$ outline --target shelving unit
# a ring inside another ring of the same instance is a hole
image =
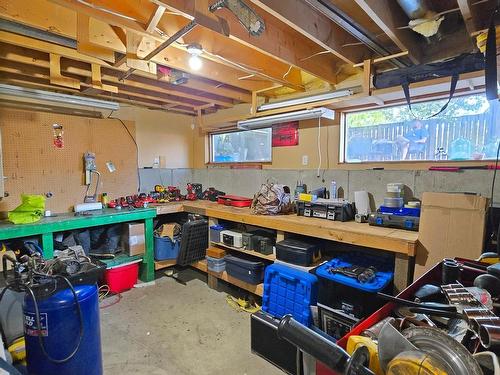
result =
[[[155,271],[173,266],[177,264],[176,259],[167,259],[169,260],[155,261]]]
[[[230,250],[239,252],[247,254],[253,256],[271,261],[277,260],[275,254],[270,254],[268,255],[262,254],[258,252],[250,250],[246,250],[242,248],[238,248],[227,245],[223,243],[217,242],[211,242],[211,244],[220,247]]]
[[[216,273],[208,270],[206,260],[202,260],[192,264],[192,268],[193,267],[203,272],[207,273],[209,278],[208,283],[210,287],[215,288],[217,279],[222,280],[233,285],[237,286],[250,292],[254,294],[262,297],[263,293],[263,283],[257,285],[251,284],[245,282],[228,275],[226,271],[220,273]]]

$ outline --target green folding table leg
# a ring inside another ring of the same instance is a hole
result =
[[[140,272],[140,279],[145,282],[154,281],[154,265],[153,230],[153,218],[149,218],[144,220],[145,230],[145,252]]]
[[[43,257],[46,259],[52,259],[54,255],[53,256],[54,250],[53,237],[53,233],[49,232],[51,233],[43,233],[42,236],[42,241]]]

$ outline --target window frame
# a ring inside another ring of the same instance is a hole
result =
[[[380,165],[393,169],[389,166],[415,166],[408,169],[424,169],[437,164],[455,166],[480,165],[490,162],[494,162],[496,159],[446,160],[442,159],[436,160],[380,160],[382,161],[371,160],[356,162],[348,162],[345,155],[347,143],[346,135],[347,131],[347,116],[348,114],[407,105],[406,101],[402,100],[395,100],[390,103],[382,105],[362,106],[354,108],[346,108],[338,110],[339,114],[340,124],[338,143],[338,166],[354,167],[358,165],[364,168],[371,165],[375,165],[378,170]],[[412,104],[429,102],[447,99],[447,96],[441,95],[430,96],[416,100],[412,100]],[[484,95],[484,91],[470,91],[468,92],[456,92],[453,98],[476,95]],[[384,167],[379,168],[384,169]]]
[[[223,166],[240,165],[259,165],[272,164],[273,156],[272,135],[272,131],[273,127],[272,126],[265,127],[261,129],[244,130],[240,129],[232,129],[217,131],[212,132],[208,133],[208,145],[209,149],[207,165],[219,165]],[[268,161],[256,160],[258,161],[232,161],[226,162],[214,161],[214,149],[213,136],[216,135],[251,131],[254,130],[261,130],[264,129],[271,129],[270,152],[270,160]]]

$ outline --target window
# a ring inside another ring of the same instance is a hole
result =
[[[211,162],[218,163],[231,163],[254,162],[270,162],[272,159],[272,150],[271,146],[272,134],[272,128],[264,128],[264,129],[241,131],[237,131],[222,133],[211,134],[210,138],[211,146]]]
[[[495,159],[500,136],[500,106],[498,101],[488,102],[484,95],[471,95],[453,98],[445,111],[435,117],[429,118],[441,109],[446,100],[437,100],[412,104],[413,114],[422,120],[416,120],[406,105],[350,113],[346,113],[342,136],[343,145],[341,159],[347,163],[379,161],[403,161],[470,160]]]

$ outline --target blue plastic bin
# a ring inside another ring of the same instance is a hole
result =
[[[312,322],[312,316],[310,306],[316,305],[317,301],[318,285],[318,280],[315,275],[295,269],[279,264],[272,264],[266,268],[264,280],[264,290],[262,300],[262,310],[276,317],[280,318],[287,314],[292,314],[293,318],[306,326],[310,326]]]
[[[173,259],[177,259],[179,253],[180,247],[180,236],[176,236],[173,241],[168,237],[162,237],[154,236],[154,256],[157,261]]]
[[[225,259],[223,258],[215,258],[208,256],[206,256],[207,263],[207,267],[209,271],[215,272],[219,273],[225,271],[226,265]]]
[[[365,317],[372,313],[382,306],[385,302],[377,297],[376,292],[382,292],[391,294],[394,271],[394,259],[393,255],[375,255],[353,251],[355,252],[343,253],[318,267],[315,272],[319,282],[318,303],[333,309],[341,310],[346,314],[360,319]],[[363,267],[374,266],[377,270],[375,279],[367,283],[361,283],[356,279],[337,273],[333,274],[329,272],[329,267],[349,267],[355,265]]]

